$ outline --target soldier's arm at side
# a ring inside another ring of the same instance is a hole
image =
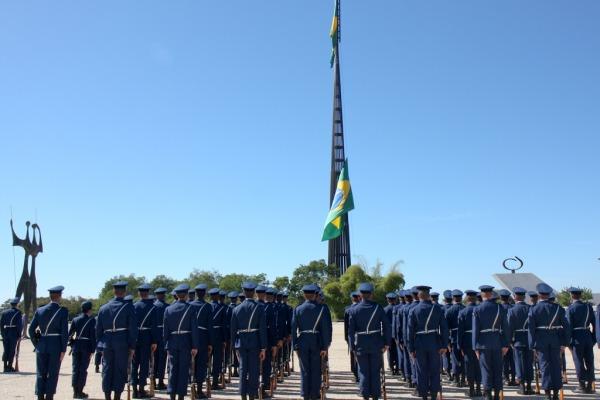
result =
[[[296,350],[297,346],[297,341],[298,337],[297,332],[297,321],[296,310],[298,309],[294,309],[292,313],[291,328],[291,334],[292,340],[291,338],[292,344],[292,349]]]
[[[262,351],[266,351],[268,344],[268,339],[267,335],[268,335],[266,319],[265,311],[264,307],[263,307],[259,305],[260,309],[258,311],[260,312],[259,319],[260,344],[260,350]]]
[[[387,316],[385,312],[382,308],[381,311],[381,320],[383,332],[384,342],[385,348],[391,346],[392,338],[392,334],[391,325]]]
[[[478,314],[479,314],[477,309],[476,308],[473,312],[472,317],[472,346],[473,350],[477,351],[478,349],[477,345],[479,337],[479,319]]]
[[[350,349],[353,351],[356,347],[355,338],[356,327],[354,315],[353,310],[350,310],[348,314],[348,340],[350,345]]]
[[[163,316],[163,340],[165,344],[167,343],[170,337],[170,331],[168,327],[167,321],[167,317],[169,313],[167,308],[164,313]]]
[[[232,309],[232,314],[230,322],[230,334],[231,346],[234,348],[237,337],[237,332],[238,328],[237,317],[235,309],[233,311]]]
[[[39,325],[37,315],[38,317],[38,314],[37,309],[36,312],[35,311],[34,316],[29,326],[28,331],[29,337],[32,338],[35,336],[35,332]]]
[[[417,324],[416,318],[414,314],[412,309],[408,314],[407,321],[407,338],[406,336],[407,341],[408,351],[412,354],[414,354],[416,350],[415,347],[415,343]]]
[[[65,353],[67,348],[68,340],[69,335],[68,334],[69,327],[68,326],[68,311],[67,309],[63,307],[60,312],[61,312],[60,326],[61,340],[61,353]]]
[[[192,340],[192,344],[191,353],[194,357],[196,355],[199,347],[200,337],[200,330],[198,327],[198,325],[196,317],[196,312],[193,312],[191,316],[189,318],[189,329],[191,333]],[[193,311],[195,310],[191,310],[189,311]]]
[[[321,327],[320,325],[319,329],[321,330],[322,334],[322,346],[321,350],[323,351],[327,351],[331,344],[332,338],[332,332],[331,325],[330,321],[324,320],[322,319],[320,322]]]
[[[129,305],[125,306],[126,308],[123,312],[127,312],[128,346],[131,351],[135,350],[138,334],[138,328],[136,320],[136,317],[133,305],[129,304]]]
[[[599,349],[600,347],[600,305],[597,306],[595,322],[596,337],[596,341],[598,344]]]
[[[528,317],[528,338],[529,346],[531,350],[535,350],[536,348],[536,330],[535,319],[533,315],[533,307],[529,310]]]
[[[96,319],[93,317],[91,317],[89,335],[90,343],[90,347],[91,349],[95,349],[97,344],[96,327]]]
[[[440,351],[445,352],[448,346],[449,340],[449,331],[447,319],[446,319],[444,313],[440,319],[440,326],[441,342],[441,346]]]

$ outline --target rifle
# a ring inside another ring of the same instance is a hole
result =
[[[263,400],[263,392],[264,388],[263,381],[263,361],[265,360],[260,360],[259,371],[259,381],[258,398],[259,400]],[[242,378],[245,379],[245,377]]]
[[[133,352],[132,350],[128,350],[129,354],[128,355],[127,376],[127,400],[131,400],[131,384],[132,366]]]
[[[284,369],[286,376],[289,376],[291,372],[290,361],[291,354],[291,344],[286,340],[285,344],[284,345]]]
[[[20,337],[17,343],[15,358],[15,372],[19,372],[19,364],[20,346],[22,338]]]
[[[155,358],[154,351],[151,351],[150,358],[149,369],[150,377],[150,381],[149,394],[151,398],[154,397],[155,393],[155,376],[154,372],[155,362]]]
[[[212,350],[209,350],[208,353],[207,369],[206,384],[206,395],[209,399],[211,396],[211,385],[212,365]]]
[[[534,370],[535,378],[536,390],[536,394],[540,394],[541,393],[540,388],[540,384],[539,380],[540,376],[540,372],[538,366],[537,356],[537,352],[534,352]]]
[[[285,372],[284,357],[284,350],[283,346],[280,348],[278,348],[277,355],[277,382],[279,383],[283,383],[284,381]]]
[[[277,362],[275,358],[271,353],[271,367],[270,384],[269,391],[270,397],[273,397],[273,395],[276,389],[277,385]]]
[[[320,361],[321,359],[321,380],[322,380],[320,388],[320,398],[321,400],[325,400],[326,396],[327,385],[326,380],[327,382],[327,373],[326,369],[327,369],[325,358],[325,356],[321,356]]]
[[[385,370],[384,357],[382,352],[381,355],[381,362],[380,373],[380,377],[382,388],[382,392],[383,400],[387,400],[387,390],[386,383]],[[443,399],[441,389],[440,392],[440,400],[442,400]]]
[[[293,350],[290,342],[290,349],[289,354],[291,361],[291,372],[294,372],[294,357]]]
[[[190,394],[192,399],[196,399],[197,397],[197,385],[195,375],[195,356],[192,356],[189,375],[190,373]],[[151,397],[153,397],[153,393],[152,392]]]
[[[234,354],[233,347],[231,342],[229,342],[229,358],[227,368],[227,383],[231,383],[232,373],[234,362]]]
[[[224,341],[222,348],[222,355],[221,370],[220,374],[219,379],[222,385],[223,389],[225,389],[226,383],[225,378],[226,368],[227,370],[226,363],[226,349],[227,345]]]

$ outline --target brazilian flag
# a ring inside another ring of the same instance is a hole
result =
[[[332,50],[330,62],[330,66],[333,67],[339,41],[339,33],[340,11],[340,5],[339,0],[335,0],[335,8],[330,30],[330,36],[332,40]]]
[[[344,227],[343,224],[343,215],[354,209],[354,205],[348,170],[347,160],[345,160],[344,165],[340,173],[337,185],[337,189],[334,195],[331,207],[326,220],[322,241],[334,239],[341,235]]]

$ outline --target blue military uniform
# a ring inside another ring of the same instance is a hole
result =
[[[402,312],[402,308],[406,305],[405,298],[405,294],[404,290],[400,290],[398,296],[401,301],[392,308],[392,321],[391,325],[392,333],[392,341],[396,348],[396,354],[398,369],[398,373],[402,376],[402,380],[406,383],[406,377],[404,365],[404,353],[402,335],[402,322],[399,316]]]
[[[408,357],[408,362],[410,374],[410,379],[409,388],[416,388],[417,382],[417,374],[415,362],[415,358],[410,354],[408,347],[408,329],[409,317],[410,311],[420,303],[420,301],[418,298],[418,291],[415,286],[409,290],[414,300],[404,308],[402,317],[403,319],[402,325],[403,329],[403,336],[404,346],[406,350]],[[417,392],[415,389],[415,395]]]
[[[452,375],[457,387],[461,387],[465,385],[464,357],[458,347],[458,318],[459,314],[465,307],[462,303],[463,292],[455,288],[451,293],[455,303],[445,310],[445,315],[450,335],[450,353],[452,368]]]
[[[482,381],[485,393],[485,398],[492,399],[492,390],[495,390],[494,399],[499,399],[503,388],[502,373],[502,352],[508,348],[510,331],[508,327],[506,310],[493,299],[483,301],[473,312],[472,341],[473,348],[479,353],[479,359],[482,375]],[[493,287],[485,285],[479,287],[482,292],[488,293],[493,291]]]
[[[230,369],[231,367],[231,376],[235,377],[239,376],[238,372],[239,362],[236,354],[234,348],[233,339],[230,334],[230,327],[233,311],[237,305],[237,299],[240,292],[234,291],[230,291],[227,296],[230,300],[230,303],[227,305],[226,314],[229,338],[227,345],[227,364]]]
[[[194,287],[196,294],[196,299],[192,304],[194,316],[198,331],[198,351],[195,358],[195,380],[200,390],[198,394],[201,399],[207,397],[202,390],[202,384],[206,381],[209,356],[209,345],[214,352],[213,343],[213,309],[211,305],[204,300],[207,288],[206,284],[201,283]]]
[[[354,375],[356,383],[358,380],[358,371],[355,354],[350,350],[350,346],[349,342],[348,331],[349,313],[350,309],[358,304],[360,294],[356,291],[351,292],[351,298],[353,302],[349,305],[345,307],[344,312],[344,338],[347,343],[349,351],[350,357],[350,363],[351,371]]]
[[[156,298],[154,302],[157,324],[158,333],[157,340],[157,345],[154,358],[154,375],[155,379],[158,379],[158,384],[156,384],[156,389],[161,390],[165,390],[164,379],[165,371],[166,367],[167,353],[165,349],[165,343],[163,339],[163,327],[164,313],[169,304],[165,300],[163,295],[166,295],[167,289],[162,287],[154,290]]]
[[[83,393],[87,378],[87,371],[91,357],[96,348],[96,338],[95,331],[96,319],[87,313],[92,309],[92,303],[88,301],[81,304],[82,313],[73,319],[68,334],[71,339],[70,342],[72,354],[72,385],[74,393],[74,398],[82,399],[87,398],[87,394]]]
[[[277,328],[275,318],[275,312],[273,304],[258,299],[258,303],[264,307],[267,333],[267,344],[268,342],[267,350],[265,354],[265,358],[262,364],[262,369],[261,373],[262,379],[262,386],[266,391],[270,386],[270,380],[272,369],[272,350],[277,344]],[[258,285],[256,289],[256,293],[266,293],[268,289],[266,286]],[[263,393],[263,397],[268,397],[267,393]]]
[[[452,379],[452,369],[451,356],[450,352],[446,352],[446,353],[440,356],[442,360],[442,373],[445,374],[450,382]],[[443,293],[444,304],[442,306],[445,313],[452,305],[452,290],[444,290]]]
[[[43,399],[50,400],[54,398],[58,381],[61,359],[66,351],[68,340],[68,312],[66,308],[60,306],[57,302],[52,302],[37,309],[31,322],[28,333],[35,345],[36,357],[36,385],[35,392],[39,399]],[[50,294],[60,294],[65,289],[61,285],[48,290]]]
[[[293,312],[293,307],[288,304],[287,305],[288,293],[283,291],[282,296],[282,305],[285,310],[286,326],[286,339],[284,343],[284,360],[289,363],[292,359],[293,356],[291,344],[291,327]],[[288,372],[292,371],[291,366]]]
[[[464,356],[464,367],[467,381],[469,385],[469,393],[470,397],[481,396],[481,369],[475,352],[473,348],[472,337],[473,313],[477,305],[474,297],[478,292],[471,290],[466,290],[465,293],[471,299],[467,305],[458,313],[458,331],[457,335],[458,339],[457,344],[458,348]]]
[[[348,334],[351,347],[357,357],[360,391],[363,398],[371,397],[377,400],[381,395],[381,382],[380,371],[383,367],[383,356],[382,351],[391,343],[391,327],[383,309],[379,304],[363,298],[361,302],[351,309],[349,313],[349,325]],[[359,287],[360,294],[372,293],[374,289],[371,283],[362,283]]]
[[[530,309],[528,320],[529,322],[529,344],[531,349],[537,352],[542,380],[541,386],[545,390],[548,397],[550,397],[550,391],[554,391],[553,398],[558,399],[558,391],[562,388],[561,347],[569,345],[569,333],[568,322],[566,318],[564,309],[559,305],[546,300],[540,300],[536,305]],[[550,295],[553,289],[548,285],[543,283],[537,285],[536,289],[542,295]]]
[[[223,388],[218,384],[220,373],[221,375],[224,359],[224,348],[226,340],[226,336],[225,332],[226,328],[226,307],[217,300],[220,290],[217,288],[211,288],[208,292],[212,299],[210,305],[212,309],[212,362],[212,390],[218,390]]]
[[[594,367],[594,345],[596,342],[594,314],[593,308],[591,304],[585,303],[578,299],[573,302],[569,307],[566,314],[571,331],[570,335],[571,339],[570,346],[577,375],[579,382],[579,391],[585,393],[592,393],[592,384],[595,380]],[[582,290],[578,288],[570,288],[571,294],[581,295]]]
[[[400,345],[402,353],[403,369],[405,379],[402,380],[409,382],[409,387],[414,388],[414,384],[412,380],[412,374],[413,370],[412,365],[412,358],[408,350],[406,343],[406,325],[405,320],[407,320],[408,310],[411,306],[413,302],[413,293],[409,290],[404,290],[404,296],[407,302],[398,309],[396,319],[399,345]]]
[[[393,329],[394,325],[394,312],[396,305],[397,293],[391,292],[386,294],[386,298],[388,301],[388,305],[383,308],[389,323],[392,330],[392,338],[394,338],[394,333]],[[395,340],[390,340],[390,347],[388,353],[388,365],[393,375],[399,375],[399,370],[398,349]]]
[[[10,300],[11,308],[2,312],[2,316],[0,318],[0,332],[3,342],[4,351],[2,357],[4,364],[3,372],[14,372],[13,361],[15,357],[17,346],[22,335],[23,328],[21,311],[17,307],[20,298],[14,298]]]
[[[329,323],[324,319],[325,307],[315,301],[305,301],[295,308],[293,313],[291,335],[292,333],[292,347],[297,352],[301,369],[301,396],[306,400],[311,400],[320,398],[320,390],[322,379],[320,366],[321,354],[322,351],[327,351],[330,345],[331,332],[329,332]],[[305,285],[302,289],[304,293],[315,293],[319,290],[315,284]]]
[[[440,353],[445,351],[448,344],[448,327],[443,308],[430,300],[421,301],[410,311],[408,321],[408,344],[409,352],[414,356],[417,375],[417,390],[420,396],[425,399],[430,394],[432,400],[437,400],[437,394],[441,391],[440,374]],[[419,286],[417,290],[429,293],[430,287],[427,286]]]
[[[136,343],[135,352],[132,362],[131,384],[133,385],[133,398],[148,398],[149,396],[145,391],[144,387],[147,381],[150,363],[151,349],[152,345],[156,345],[163,333],[158,331],[158,326],[163,324],[158,322],[157,313],[157,309],[153,299],[147,298],[139,301],[134,304],[134,309],[137,327],[138,327],[138,335]],[[139,294],[147,294],[151,289],[150,285],[144,284],[138,287]]]
[[[516,373],[516,369],[515,364],[514,355],[512,351],[508,351],[503,357],[503,373],[506,385],[511,386],[516,386],[515,377]],[[512,306],[510,297],[512,292],[506,289],[502,289],[498,291],[500,297],[502,306],[506,310],[507,316]]]
[[[237,351],[240,364],[240,375],[239,392],[243,399],[247,398],[254,399],[258,396],[260,363],[260,353],[266,351],[267,345],[267,330],[264,306],[260,304],[252,298],[247,298],[233,310],[230,326],[230,335]],[[244,282],[241,289],[253,292],[256,288],[256,284],[249,282]]]
[[[138,332],[133,305],[124,298],[116,297],[100,308],[97,319],[96,328],[96,336],[103,344],[103,354],[102,389],[108,399],[111,392],[115,392],[115,398],[119,398],[124,389],[128,376],[128,364],[130,360],[129,353],[135,350]],[[116,288],[126,288],[127,282],[122,281],[112,284]]]
[[[163,327],[163,337],[168,354],[169,368],[169,378],[167,391],[173,400],[176,394],[179,399],[183,399],[187,392],[188,381],[192,355],[192,350],[198,350],[199,335],[199,331],[194,313],[194,307],[184,299],[182,300],[177,300],[167,307],[164,314]],[[175,288],[174,292],[178,295],[186,294],[189,290],[189,286],[185,284],[181,284]]]
[[[534,377],[533,372],[533,352],[529,349],[528,332],[528,317],[530,306],[522,300],[518,300],[513,306],[508,309],[508,322],[509,328],[512,334],[511,339],[513,350],[513,357],[515,368],[515,375],[521,387],[519,391],[520,394],[533,394],[531,387],[531,383]],[[516,286],[513,290],[514,295],[524,297],[526,293],[525,289]]]

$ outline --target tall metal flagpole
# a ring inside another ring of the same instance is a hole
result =
[[[333,72],[333,114],[332,137],[331,160],[330,205],[331,205],[337,186],[339,176],[344,165],[345,152],[341,88],[340,65],[340,54],[339,47],[341,27],[341,8],[340,4],[341,0],[336,3],[338,19],[338,28],[337,41],[333,43],[334,49]],[[340,236],[328,242],[328,263],[337,265],[340,277],[351,264],[350,241],[350,236],[348,220],[348,215],[347,213],[342,216],[343,222],[343,231]]]

